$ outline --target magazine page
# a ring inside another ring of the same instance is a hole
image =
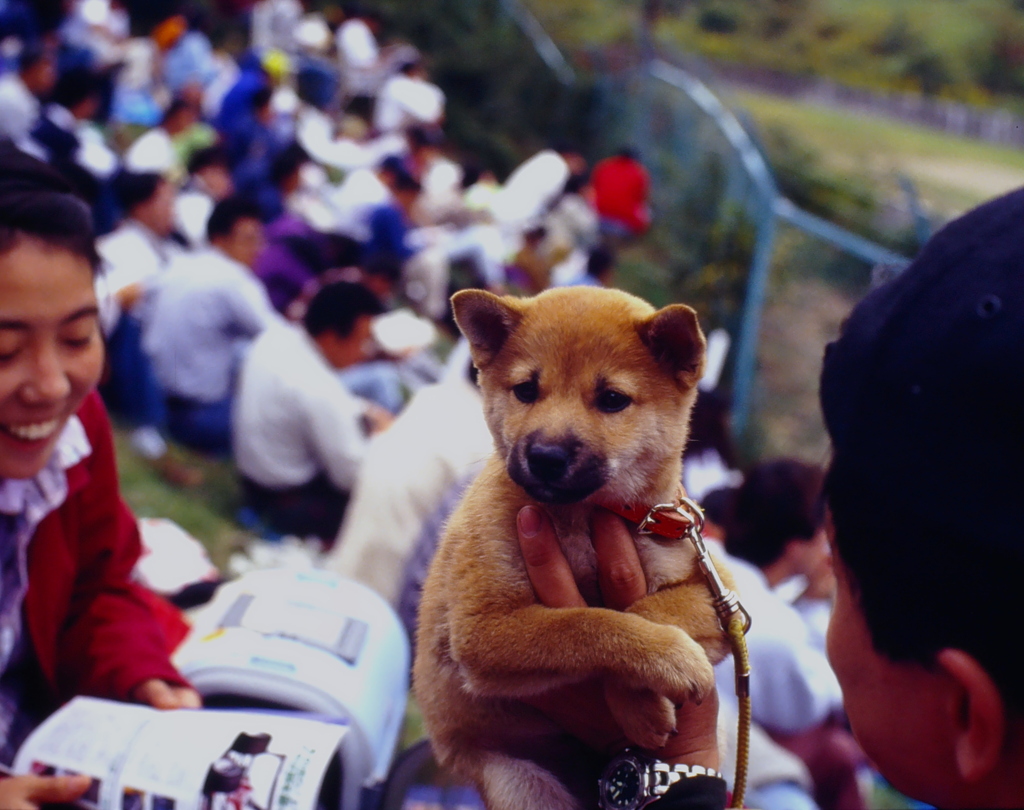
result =
[[[56,775],[83,774],[92,777],[92,784],[77,804],[87,810],[103,810],[117,806],[114,802],[116,776],[138,733],[158,712],[148,707],[79,696],[53,714],[33,732],[19,750],[11,769],[18,774]]]
[[[347,729],[343,726],[272,713],[204,710],[156,713],[136,737],[116,783],[112,810],[315,810],[325,777]],[[338,810],[337,797],[331,810]]]

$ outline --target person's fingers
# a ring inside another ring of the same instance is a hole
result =
[[[26,786],[25,797],[34,804],[60,804],[73,802],[84,794],[91,784],[91,777],[84,775],[63,775],[65,776],[14,777],[19,778],[33,779],[34,781]]]
[[[621,729],[612,716],[604,697],[604,686],[602,677],[595,677],[586,681],[570,684],[525,699],[527,703],[539,709],[562,728],[597,751],[614,750],[627,744]]]
[[[677,709],[676,720],[676,727],[678,731],[656,755],[661,759],[693,765],[701,765],[716,769],[720,769],[720,755],[718,745],[718,719],[719,703],[717,690],[713,688],[701,703],[691,702],[684,703]]]
[[[139,685],[133,692],[133,697],[138,701],[158,709],[165,710],[179,708],[178,698],[174,690],[168,683],[158,679],[150,679]]]
[[[157,708],[165,708],[164,704],[171,699],[171,691],[169,685],[158,679],[149,679],[135,687],[132,691],[132,696],[134,700]]]
[[[549,607],[585,607],[586,603],[579,591],[567,560],[562,552],[550,518],[536,506],[529,505],[522,508],[517,516],[517,530],[521,551],[531,583],[540,602]]]
[[[196,690],[189,687],[174,687],[172,691],[177,702],[176,708],[198,709],[202,707],[202,698]]]
[[[599,583],[605,605],[611,609],[624,610],[646,595],[646,581],[634,540],[622,519],[604,509],[596,509],[593,514],[591,524],[592,540],[597,557]]]

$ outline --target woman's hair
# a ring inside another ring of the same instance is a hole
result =
[[[95,247],[92,218],[88,205],[73,193],[71,186],[57,171],[41,161],[19,150],[9,141],[0,141],[0,255],[12,250],[20,239],[27,237],[38,240],[49,246],[66,250],[87,260],[94,271],[99,265],[99,258]]]

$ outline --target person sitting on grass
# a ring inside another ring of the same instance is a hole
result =
[[[98,262],[88,208],[51,168],[6,143],[0,146],[0,760],[8,764],[31,729],[62,702],[79,693],[146,703],[160,708],[199,707],[199,696],[170,664],[167,639],[130,576],[141,550],[136,521],[120,498],[111,429],[96,388],[102,370],[104,351],[93,279]],[[24,776],[0,781],[0,808],[34,808],[38,802],[71,802],[88,788],[89,778]]]
[[[341,281],[324,286],[310,301],[302,326],[285,325],[269,329],[253,343],[241,369],[233,426],[234,453],[249,506],[264,517],[274,531],[302,536],[315,535],[330,545],[335,540],[355,478],[366,453],[368,436],[391,425],[391,415],[380,407],[349,392],[337,372],[365,361],[375,351],[371,336],[371,320],[384,311],[380,301],[361,284]]]
[[[214,207],[207,224],[209,249],[179,256],[146,297],[143,319],[143,345],[167,400],[168,428],[171,436],[184,445],[206,453],[225,455],[230,454],[232,405],[236,372],[247,346],[267,327],[282,320],[273,308],[264,287],[252,270],[264,242],[258,205],[238,196],[222,200]]]

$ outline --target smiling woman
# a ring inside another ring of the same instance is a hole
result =
[[[168,662],[168,642],[149,608],[147,596],[128,581],[140,550],[137,523],[120,499],[109,422],[95,390],[104,363],[94,276],[97,261],[88,209],[54,170],[7,144],[0,144],[0,762],[9,763],[23,737],[51,710],[75,693],[138,700],[164,708],[199,705],[199,698]],[[89,786],[51,777],[19,777],[0,781],[0,807],[31,806],[40,801],[67,803]]]
[[[98,308],[93,286],[92,269],[87,258],[33,236],[15,237],[6,251],[0,250],[0,478],[29,479],[38,474],[49,460],[68,421],[96,385],[102,369],[103,347],[98,325]]]

